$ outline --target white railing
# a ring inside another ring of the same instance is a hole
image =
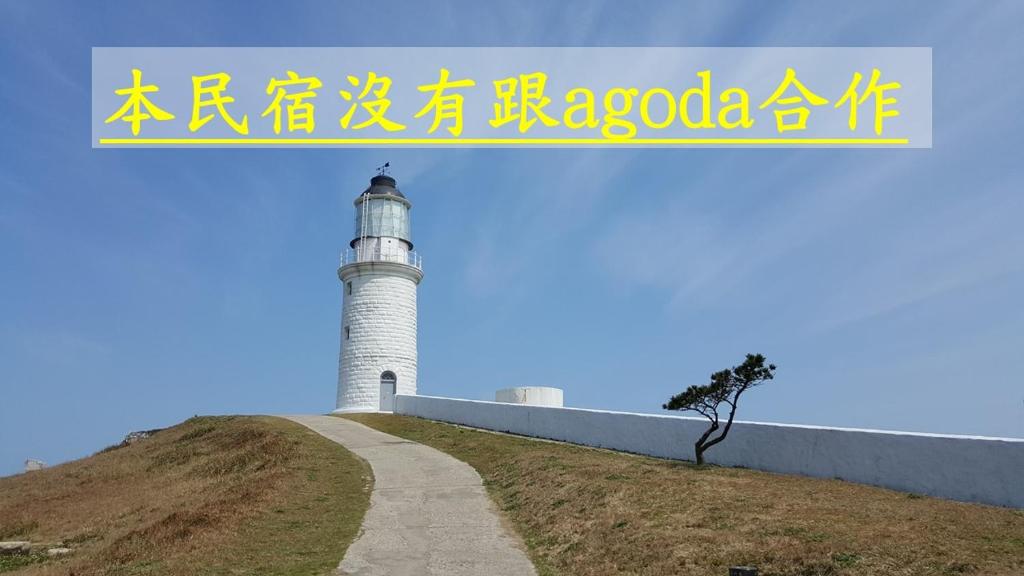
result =
[[[397,253],[381,251],[379,248],[367,248],[363,249],[346,249],[341,253],[340,264],[343,266],[358,262],[393,262],[412,266],[418,269],[422,270],[422,259],[420,255],[414,251]]]

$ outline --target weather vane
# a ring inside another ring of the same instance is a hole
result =
[[[386,162],[382,165],[377,168],[378,175],[383,176],[387,175],[389,172],[390,166],[390,162]]]

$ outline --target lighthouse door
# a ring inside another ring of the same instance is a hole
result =
[[[379,406],[379,411],[384,412],[394,412],[395,399],[397,379],[396,375],[390,371],[386,371],[381,374],[380,383]]]

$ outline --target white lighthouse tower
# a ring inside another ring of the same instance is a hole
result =
[[[411,204],[397,188],[395,179],[382,173],[371,179],[370,185],[355,201],[355,232],[349,249],[343,252],[338,275],[342,283],[343,301],[338,387],[336,413],[393,411],[396,394],[415,395],[417,374],[417,287],[423,275],[420,257],[413,251],[410,221]]]

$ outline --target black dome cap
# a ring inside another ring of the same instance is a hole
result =
[[[370,179],[370,186],[361,195],[387,195],[405,199],[405,197],[397,187],[395,179],[390,176],[384,175],[376,175]]]

